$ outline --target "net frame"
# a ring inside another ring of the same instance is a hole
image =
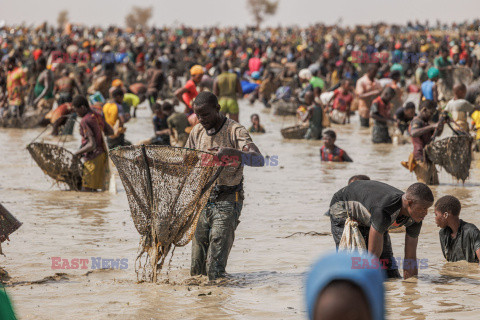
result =
[[[54,144],[39,142],[31,142],[26,148],[34,160],[44,173],[53,179],[58,183],[63,183],[67,185],[70,190],[80,191],[82,185],[83,165],[79,157],[75,157],[72,152],[60,146]]]
[[[167,146],[144,145],[120,147],[110,151],[110,156],[118,171],[126,192],[132,218],[135,226],[141,237],[139,251],[135,264],[137,276],[156,283],[158,273],[162,268],[166,257],[172,248],[188,244],[193,237],[200,214],[207,202],[212,188],[223,167],[204,165],[203,158],[215,156],[211,153],[187,148]],[[146,258],[142,268],[142,256]]]

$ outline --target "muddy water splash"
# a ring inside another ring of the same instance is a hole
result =
[[[416,178],[399,164],[406,159],[412,148],[410,144],[398,146],[372,144],[369,130],[361,129],[356,121],[350,126],[336,126],[338,145],[346,150],[355,162],[348,164],[324,164],[319,161],[320,142],[283,141],[279,129],[295,123],[294,117],[274,117],[262,112],[260,104],[252,107],[242,103],[240,117],[242,124],[248,126],[250,113],[258,113],[268,133],[252,137],[265,156],[278,156],[278,165],[261,168],[245,168],[245,203],[227,268],[232,278],[211,285],[203,278],[189,277],[191,245],[176,250],[170,265],[162,271],[157,284],[137,283],[134,265],[139,238],[130,216],[126,195],[117,177],[118,194],[102,193],[90,194],[60,190],[34,163],[24,147],[42,130],[0,129],[0,143],[2,150],[0,161],[0,201],[24,224],[3,247],[6,257],[0,257],[1,264],[10,274],[10,284],[7,288],[20,319],[196,319],[304,319],[303,284],[305,273],[317,256],[334,249],[334,242],[330,235],[330,222],[324,215],[334,191],[346,185],[349,176],[363,174],[405,190]],[[387,311],[390,319],[477,319],[479,310],[480,270],[475,264],[444,262],[432,209],[424,222],[419,242],[418,259],[428,259],[428,268],[419,271],[418,279],[387,281]],[[462,201],[462,218],[480,227],[480,216],[475,208],[480,194],[480,161],[474,160],[470,177],[464,185],[457,183],[444,172],[439,173],[442,185],[432,188],[436,198],[446,194],[453,194]],[[127,138],[135,142],[151,136],[153,132],[149,111],[139,110],[139,117],[128,122]],[[92,270],[91,258],[128,259],[128,268],[113,270]],[[52,269],[52,257],[89,259],[88,269]],[[392,234],[394,257],[403,257],[404,234]],[[64,143],[71,150],[77,149],[80,143],[77,127],[74,138]]]

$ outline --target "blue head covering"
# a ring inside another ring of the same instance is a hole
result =
[[[328,284],[335,280],[345,280],[350,281],[359,286],[363,291],[370,305],[370,309],[374,320],[382,320],[385,318],[384,297],[384,289],[383,282],[385,278],[384,272],[380,267],[372,269],[362,267],[357,269],[351,267],[355,265],[364,265],[361,261],[357,264],[354,264],[352,258],[356,258],[367,259],[370,266],[372,263],[372,259],[378,259],[370,253],[347,252],[339,251],[338,253],[334,252],[321,257],[313,266],[308,275],[306,281],[306,298],[307,310],[309,319],[313,319],[315,306],[319,295]]]

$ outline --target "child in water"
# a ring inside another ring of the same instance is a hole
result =
[[[324,145],[320,149],[320,156],[322,161],[339,162],[353,162],[346,152],[335,145],[336,137],[336,133],[332,130],[328,130],[323,133],[324,137],[323,138]]]
[[[455,196],[448,195],[437,200],[434,211],[435,213],[435,222],[441,229],[439,233],[441,247],[444,257],[449,261],[453,262],[462,260],[479,263],[480,255],[480,231],[475,225],[466,222],[460,219],[459,216],[461,209],[461,203]]]
[[[259,115],[257,114],[252,114],[251,116],[251,120],[252,124],[248,131],[251,133],[265,133],[265,129],[264,128],[260,123]]]

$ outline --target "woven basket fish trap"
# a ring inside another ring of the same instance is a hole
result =
[[[467,135],[460,135],[458,136],[453,136],[438,140],[436,140],[425,147],[425,151],[428,158],[431,161],[435,164],[439,165],[444,168],[447,172],[457,179],[463,182],[469,177],[469,172],[472,159],[472,138]]]
[[[284,139],[303,139],[308,129],[308,126],[302,125],[295,125],[297,126],[286,127],[288,128],[281,129],[281,133]]]
[[[220,166],[205,166],[203,160],[213,156],[212,154],[191,149],[151,145],[147,146],[130,146],[118,148],[110,152],[111,158],[117,168],[127,195],[132,218],[135,226],[141,237],[139,252],[136,265],[137,276],[145,280],[156,282],[158,273],[161,269],[172,246],[185,246],[192,239],[200,213],[206,204],[212,187],[221,170]],[[141,257],[145,257],[145,262],[142,268]]]
[[[45,143],[35,142],[30,144],[26,147],[30,154],[42,171],[57,182],[66,184],[69,188],[71,190],[79,191],[81,189],[82,179],[83,165],[78,157],[74,157],[70,151],[57,145]]]
[[[274,115],[295,115],[297,110],[298,106],[297,102],[287,101],[282,100],[284,99],[281,99],[271,102],[271,107],[273,116]]]

